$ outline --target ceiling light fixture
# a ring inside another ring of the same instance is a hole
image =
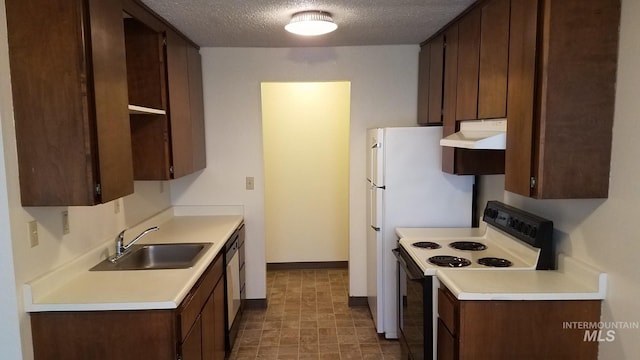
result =
[[[294,14],[289,23],[285,26],[285,30],[295,34],[306,36],[314,36],[326,34],[336,30],[338,26],[334,23],[330,14],[323,11],[302,11]]]

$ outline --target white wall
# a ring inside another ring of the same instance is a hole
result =
[[[0,290],[0,346],[2,359],[33,359],[29,316],[23,311],[22,284],[80,256],[90,249],[115,237],[120,230],[133,225],[170,206],[169,186],[160,182],[136,182],[135,193],[120,200],[121,212],[115,215],[113,202],[93,207],[37,207],[23,208],[20,202],[16,146],[8,56],[6,20],[4,0],[0,0],[0,119],[1,123],[0,156]],[[37,220],[40,245],[32,249],[29,245],[27,223],[32,220]],[[61,210],[68,210],[71,232],[67,235],[62,234]]]
[[[203,65],[207,152],[207,168],[202,172],[174,181],[171,185],[172,203],[179,205],[244,205],[247,228],[247,298],[266,298],[266,286],[262,138],[260,100],[260,83],[264,81],[288,82],[293,81],[351,81],[350,189],[350,239],[349,256],[351,296],[366,296],[365,142],[365,129],[370,127],[416,125],[417,91],[418,45],[398,46],[315,48],[201,48]],[[245,191],[245,176],[255,176],[255,191]]]
[[[640,91],[640,72],[637,67],[640,62],[640,24],[637,20],[640,16],[640,1],[623,0],[615,112],[613,132],[613,145],[609,194],[608,199],[575,200],[534,200],[504,191],[504,176],[482,177],[481,196],[486,200],[497,199],[554,220],[555,233],[554,240],[558,245],[558,250],[592,264],[606,272],[609,276],[608,291],[603,306],[603,321],[640,322],[640,268],[638,258],[640,251],[640,175],[640,162],[638,158],[640,151],[640,122],[638,116],[640,109],[638,98]],[[636,359],[640,357],[640,330],[616,330],[615,340],[611,342],[600,342],[600,360]]]

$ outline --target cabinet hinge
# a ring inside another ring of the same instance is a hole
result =
[[[536,179],[535,177],[531,177],[530,180],[530,188],[533,189],[535,188],[536,184]]]
[[[99,184],[96,184],[95,189],[97,195],[101,195],[101,184],[97,183]]]
[[[174,167],[172,166],[170,166],[169,171],[172,176],[174,173]]]

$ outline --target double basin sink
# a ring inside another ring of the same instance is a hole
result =
[[[196,264],[199,259],[214,243],[172,243],[170,244],[158,244],[136,245],[131,246],[127,253],[116,260],[106,259],[89,270],[91,271],[107,271],[130,270],[172,269],[178,269],[189,268]]]

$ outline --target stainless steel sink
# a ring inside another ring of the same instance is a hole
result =
[[[127,254],[126,254],[113,263],[108,258],[95,266],[89,270],[91,271],[137,270],[162,269],[179,269],[192,267],[213,243],[173,243],[169,244],[159,244],[133,245]]]

